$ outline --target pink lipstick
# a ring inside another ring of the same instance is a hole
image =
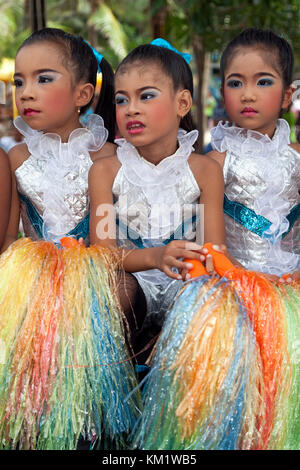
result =
[[[145,126],[142,122],[138,121],[131,121],[127,123],[126,128],[128,130],[129,134],[134,135],[141,133],[144,130]]]
[[[35,110],[31,108],[25,108],[24,111],[24,116],[31,116],[37,114],[41,113],[40,112],[40,111]]]
[[[257,114],[257,111],[250,107],[245,107],[242,111],[241,113],[242,115],[247,117],[254,116]]]

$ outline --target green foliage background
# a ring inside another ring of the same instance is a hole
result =
[[[197,91],[195,99],[195,116],[200,136],[199,142],[203,142],[205,120],[203,115],[205,91],[208,87],[205,78],[208,68],[209,56],[218,57],[227,42],[244,28],[254,26],[264,28],[270,28],[291,42],[295,55],[295,79],[300,77],[300,0],[217,0],[62,0],[46,0],[46,25],[50,27],[58,27],[82,36],[101,52],[114,68],[130,50],[140,44],[150,42],[153,37],[165,37],[178,49],[192,52],[194,59],[192,66]],[[30,15],[30,0],[0,0],[0,57],[14,58],[18,47],[31,32]]]
[[[152,31],[151,27],[157,13],[163,11],[165,37],[179,47],[191,48],[192,36],[203,37],[206,51],[220,52],[227,41],[242,29],[248,26],[271,28],[283,35],[292,43],[295,52],[297,68],[300,64],[300,0],[290,0],[286,2],[279,0],[166,0],[113,0],[109,1],[65,0],[46,0],[46,14],[47,26],[60,27],[74,33],[79,34],[88,39],[92,30],[97,46],[111,62],[115,66],[130,49],[144,42],[149,42],[152,38]],[[31,31],[28,22],[29,1],[23,0],[0,0],[0,56],[14,57],[17,49],[24,39]]]

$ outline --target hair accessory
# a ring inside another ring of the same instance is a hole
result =
[[[97,61],[98,65],[98,72],[101,73],[101,69],[100,64],[103,58],[103,55],[100,53],[92,46],[85,40],[83,41],[87,43],[85,44],[89,44],[88,45],[92,50]]]
[[[172,46],[169,42],[164,39],[160,38],[157,38],[150,42],[152,43],[149,43],[156,46],[163,47],[169,49],[178,54],[189,64],[190,61],[192,57],[190,54],[186,53],[179,52],[177,49]]]

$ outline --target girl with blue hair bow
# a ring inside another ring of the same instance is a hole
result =
[[[118,145],[116,155],[94,163],[89,174],[91,205],[90,229],[91,243],[107,247],[120,248],[125,274],[120,283],[120,296],[123,309],[131,324],[132,339],[134,350],[140,353],[144,347],[150,344],[162,325],[169,305],[188,276],[189,265],[182,258],[203,259],[200,242],[209,241],[218,244],[224,244],[223,205],[223,182],[222,173],[215,162],[205,156],[201,157],[193,151],[199,135],[193,124],[191,113],[193,90],[193,79],[191,70],[187,62],[189,55],[183,56],[164,40],[158,38],[153,43],[137,47],[123,60],[116,70],[115,81],[116,120],[121,138],[116,141]],[[138,355],[138,362],[142,363],[149,351]],[[205,215],[200,222],[201,204]]]

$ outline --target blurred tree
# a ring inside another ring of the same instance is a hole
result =
[[[110,0],[106,1],[100,0],[47,0],[47,26],[60,27],[73,33],[82,35],[85,38],[104,55],[109,61],[115,67],[131,48],[151,37],[150,30],[149,0],[140,0],[137,2],[134,0]]]
[[[30,32],[30,26],[25,20],[24,8],[25,4],[24,0],[0,0],[0,59],[3,57],[14,58],[17,50],[19,46],[28,35]]]
[[[102,52],[115,68],[130,49],[143,42],[148,42],[151,37],[151,26],[149,0],[126,0],[126,2],[122,0],[50,0],[46,2],[39,0],[0,0],[0,56],[14,57],[21,42],[32,32],[32,18],[42,11],[40,6],[43,2],[46,8],[42,16],[47,19],[46,26],[61,28],[72,33],[81,35]],[[38,4],[38,10],[34,10]]]

